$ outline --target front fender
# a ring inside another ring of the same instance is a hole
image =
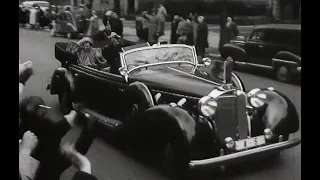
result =
[[[64,92],[69,87],[72,92],[74,89],[74,81],[71,73],[66,69],[64,68],[60,67],[55,70],[51,79],[50,92],[51,95],[58,94],[61,92]]]
[[[188,111],[178,106],[166,105],[159,105],[149,109],[145,111],[145,123],[148,124],[147,129],[154,135],[150,137],[156,137],[157,142],[162,142],[170,139],[174,139],[179,142],[181,147],[182,145],[187,151],[188,149],[189,159],[199,159],[203,158],[214,157],[220,149],[219,142],[215,133],[215,131],[211,123],[205,119],[200,119],[200,118],[190,114]]]
[[[297,55],[287,51],[281,51],[276,54],[276,55],[272,60],[273,67],[284,64],[289,66],[292,67],[297,67],[297,66],[301,67],[301,57]]]
[[[297,110],[292,102],[287,96],[280,92],[271,88],[267,89],[257,89],[251,90],[248,94],[248,103],[253,106],[255,110],[253,114],[252,119],[253,124],[258,124],[262,122],[263,126],[262,128],[268,128],[272,130],[276,134],[282,134],[282,135],[294,133],[299,130],[299,116]],[[257,127],[252,126],[252,130],[253,134],[261,134],[261,128]],[[260,133],[257,132],[257,129],[259,129]]]
[[[228,57],[232,57],[235,61],[246,61],[247,55],[246,51],[243,48],[233,44],[225,44],[224,46],[220,48],[220,53],[222,58],[225,59]]]

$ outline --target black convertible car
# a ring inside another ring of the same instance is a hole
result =
[[[66,44],[62,43],[56,43],[56,58],[62,63],[62,67],[57,68],[52,77],[50,93],[59,95],[60,106],[66,111],[70,110],[71,104],[78,101],[86,105],[82,111],[87,117],[92,116],[103,126],[117,133],[124,134],[123,138],[130,142],[133,148],[137,148],[141,151],[155,152],[153,157],[160,157],[161,163],[166,171],[181,176],[189,169],[215,168],[264,155],[276,154],[282,150],[294,147],[300,144],[300,138],[290,139],[289,135],[298,131],[299,127],[299,119],[297,111],[292,102],[283,94],[272,88],[245,90],[244,86],[240,79],[232,70],[232,60],[226,57],[214,59],[204,59],[206,66],[198,64],[196,52],[194,47],[185,45],[154,45],[142,44],[122,48],[118,58],[119,66],[116,72],[112,71],[107,72],[76,64],[71,59],[77,58],[65,51]]]

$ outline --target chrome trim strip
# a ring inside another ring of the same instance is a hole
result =
[[[207,159],[199,160],[191,160],[189,163],[189,169],[197,169],[212,168],[228,164],[233,164],[237,162],[238,161],[244,161],[248,159],[249,158],[255,158],[259,155],[262,155],[287,149],[299,145],[301,142],[301,140],[297,138],[292,140],[277,143],[261,147],[243,151],[235,153]]]
[[[258,67],[272,69],[272,66],[264,65],[257,64],[245,62],[238,62],[236,61],[233,63],[243,65],[248,65]]]
[[[281,62],[291,64],[297,65],[297,62],[284,60],[275,58],[271,59],[276,62]]]

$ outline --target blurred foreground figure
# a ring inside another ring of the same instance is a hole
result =
[[[56,119],[52,119],[52,113],[56,113],[46,106],[42,98],[33,96],[25,98],[19,105],[20,119],[19,132],[20,136],[26,132],[29,131],[33,132],[39,141],[38,146],[31,155],[31,156],[39,161],[40,165],[35,180],[59,180],[61,173],[71,166],[71,164],[65,156],[61,153],[60,146],[61,140],[70,129],[78,125],[83,127],[82,131],[75,144],[75,149],[81,153],[86,154],[92,143],[95,136],[94,130],[95,122],[96,121],[89,118],[85,118],[89,121],[80,121],[84,119],[74,110],[80,111],[80,106],[75,105],[69,114]]]
[[[83,155],[75,149],[74,144],[65,143],[61,148],[61,151],[64,156],[71,162],[74,167],[78,169],[78,171],[77,171],[72,179],[73,180],[97,180],[97,178],[96,177],[92,175],[91,166],[91,164],[89,160],[86,156]]]
[[[19,179],[22,180],[31,180],[35,179],[40,163],[38,160],[34,159],[31,155],[37,146],[38,145],[38,141],[37,136],[33,133],[29,131],[28,131],[23,134],[22,140],[19,140]]]

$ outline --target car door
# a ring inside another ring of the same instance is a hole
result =
[[[256,29],[248,40],[245,45],[245,49],[248,55],[249,59],[249,63],[253,64],[254,65],[266,67],[264,66],[271,66],[272,62],[271,61],[269,52],[272,48],[273,45],[272,40],[272,36],[273,30],[269,29]]]
[[[86,107],[95,111],[108,117],[117,118],[117,116],[121,107],[125,101],[124,91],[127,86],[127,84],[122,76],[104,71],[81,65],[76,65],[71,68],[73,73],[76,78],[76,82],[75,93],[78,101],[83,102],[86,106]]]

